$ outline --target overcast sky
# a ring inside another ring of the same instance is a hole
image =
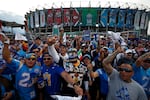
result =
[[[65,7],[70,6],[70,1],[74,2],[71,4],[74,6],[80,6],[80,2],[81,2],[81,6],[88,6],[89,2],[90,1],[91,1],[91,6],[95,6],[93,5],[100,3],[103,5],[104,5],[108,2],[106,1],[110,1],[110,3],[115,3],[115,5],[117,1],[119,2],[119,5],[122,5],[122,3],[129,2],[129,4],[135,5],[133,3],[139,4],[143,4],[146,8],[150,8],[150,0],[5,0],[0,0],[0,10],[8,11],[13,12],[16,14],[18,14],[22,16],[23,16],[27,13],[25,12],[29,12],[31,10],[35,10],[33,9],[38,8],[40,9],[44,7],[49,8],[47,7],[52,7],[53,2],[55,3],[54,7],[60,7],[61,5]]]

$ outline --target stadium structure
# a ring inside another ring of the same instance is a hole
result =
[[[62,5],[59,7],[54,7],[54,3],[50,8],[36,9],[33,11],[26,13],[25,17],[28,23],[28,27],[31,33],[35,34],[49,34],[54,33],[55,29],[63,27],[65,31],[69,34],[80,34],[85,30],[90,30],[90,32],[100,33],[102,32],[104,33],[108,31],[120,32],[124,32],[126,31],[129,33],[138,33],[138,37],[147,37],[148,22],[150,21],[150,13],[149,8],[143,7],[142,9],[137,6],[136,7],[132,7],[127,3],[125,3],[129,5],[125,7],[118,5],[118,7],[114,7],[110,4],[109,3],[107,7],[102,7],[100,3],[96,3],[99,5],[97,7],[93,6],[92,8],[90,1],[87,7],[83,6],[83,8],[80,3],[78,7],[72,7],[73,3],[71,1],[70,3],[70,7],[63,7]]]

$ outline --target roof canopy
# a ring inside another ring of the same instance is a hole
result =
[[[2,26],[17,27],[22,27],[23,29],[24,25],[23,24],[19,24],[15,22],[11,22],[2,20],[0,20],[2,24]]]

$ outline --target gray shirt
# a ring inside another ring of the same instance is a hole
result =
[[[107,98],[107,100],[147,100],[146,94],[145,93],[143,89],[138,83],[133,80],[129,83],[127,83],[120,79],[119,74],[119,72],[115,69],[113,69],[113,71],[109,77],[110,77],[109,86],[109,92]]]

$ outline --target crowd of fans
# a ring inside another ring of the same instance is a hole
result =
[[[39,37],[37,37],[31,42],[22,40],[18,41],[12,40],[10,41],[4,34],[0,34],[1,45],[0,54],[0,98],[3,100],[55,100],[52,95],[58,95],[75,97],[82,96],[82,100],[150,100],[150,41],[146,40],[125,40],[126,45],[122,46],[119,40],[114,42],[111,38],[107,37],[100,38],[96,39],[92,37],[90,41],[83,40],[82,36],[77,36],[73,38],[67,37],[66,41],[63,41],[64,30],[60,30],[60,36],[47,36],[47,40],[43,40]]]

